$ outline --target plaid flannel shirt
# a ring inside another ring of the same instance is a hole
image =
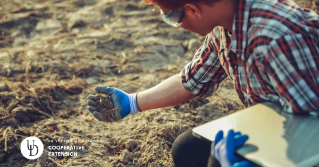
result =
[[[217,90],[219,84],[228,76],[232,81],[240,99],[246,107],[252,106],[253,104],[265,102],[272,102],[281,105],[285,111],[293,113],[309,112],[317,114],[319,110],[319,54],[318,50],[319,42],[319,17],[314,11],[304,8],[289,0],[255,0],[252,4],[251,0],[239,0],[231,33],[226,29],[222,27],[215,27],[213,31],[207,35],[204,43],[195,54],[193,60],[183,68],[180,74],[182,81],[184,87],[195,95],[203,97],[209,96]]]

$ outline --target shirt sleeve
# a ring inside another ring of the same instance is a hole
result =
[[[203,97],[208,97],[217,90],[219,85],[227,76],[226,72],[220,63],[218,56],[219,44],[219,40],[216,36],[216,32],[212,32],[206,36],[204,44],[199,48],[197,52],[196,52],[192,61],[186,65],[180,73],[180,75],[184,88],[192,93],[192,94]],[[215,31],[216,27],[214,30]]]
[[[309,112],[312,114],[318,114],[319,108],[319,58],[318,41],[310,36],[299,34],[295,34],[291,35],[286,35],[270,42],[266,51],[263,63],[265,63],[265,70],[267,71],[270,82],[280,97],[279,103],[282,105],[283,109],[289,112],[300,113],[305,112]]]

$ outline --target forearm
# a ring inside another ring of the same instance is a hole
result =
[[[143,111],[146,110],[164,107],[175,105],[189,100],[195,97],[197,97],[191,93],[184,88],[181,81],[180,77],[177,75],[175,75],[171,77],[162,82],[156,86],[152,88],[139,93],[138,92],[137,99],[139,109]]]

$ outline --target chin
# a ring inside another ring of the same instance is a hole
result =
[[[203,30],[199,30],[193,33],[196,33],[202,36],[205,36],[211,32],[212,32],[212,30],[208,30],[207,29]]]
[[[183,24],[181,26],[182,28],[192,32],[198,34],[202,36],[206,36],[207,34],[211,32],[211,31],[200,30],[196,30],[188,28],[189,27],[184,27]]]
[[[203,31],[199,32],[193,32],[200,35],[201,36],[205,36],[211,32],[212,31],[206,32],[207,31]]]
[[[197,34],[201,36],[205,36],[210,32],[207,33],[203,31],[198,31],[187,29],[185,30],[187,30]]]
[[[209,33],[196,33],[202,36],[205,36]]]

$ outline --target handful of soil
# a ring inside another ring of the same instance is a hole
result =
[[[107,95],[102,95],[100,94],[96,96],[97,98],[96,102],[98,106],[96,107],[98,112],[100,113],[100,118],[99,116],[100,121],[108,122],[112,122],[117,121],[121,119],[122,119],[118,112],[117,114],[116,111],[116,109],[114,105],[113,101],[111,97]]]

